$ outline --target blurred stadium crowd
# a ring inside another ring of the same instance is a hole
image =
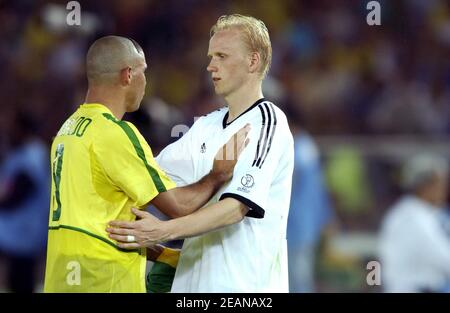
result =
[[[450,2],[443,0],[419,0],[381,1],[381,26],[370,26],[366,24],[367,1],[352,0],[318,1],[283,0],[235,1],[173,0],[81,1],[81,26],[68,26],[66,22],[66,1],[0,1],[0,66],[2,70],[0,81],[0,290],[29,290],[30,283],[38,292],[43,273],[48,206],[48,197],[36,196],[47,192],[49,157],[44,155],[63,120],[83,101],[87,85],[84,68],[85,53],[92,41],[103,35],[114,34],[134,38],[144,49],[148,63],[146,95],[140,110],[126,117],[137,125],[156,153],[180,135],[173,130],[176,125],[192,125],[194,118],[222,106],[223,102],[214,95],[209,75],[206,71],[209,30],[220,15],[232,13],[248,14],[264,20],[269,30],[273,48],[273,61],[269,75],[264,84],[265,96],[279,104],[291,119],[290,124],[296,138],[296,162],[288,237],[290,247],[291,291],[380,292],[384,286],[371,286],[366,283],[367,261],[379,260],[377,236],[387,209],[402,195],[400,169],[406,157],[425,151],[442,155],[449,161],[450,155]],[[7,283],[10,275],[12,281],[25,281],[17,287]],[[23,270],[35,271],[35,282],[25,282],[33,274]]]

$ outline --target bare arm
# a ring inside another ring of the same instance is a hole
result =
[[[236,223],[242,221],[249,209],[243,204],[237,200],[232,198],[226,198],[218,202],[203,209],[186,216],[164,222],[160,227],[160,234],[161,238],[154,238],[157,240],[174,240],[196,236]],[[149,236],[147,240],[153,240],[153,238]]]
[[[227,226],[241,221],[248,212],[248,207],[237,200],[230,198],[225,198],[219,202],[197,211],[189,215],[171,220],[167,221],[161,221],[149,213],[133,209],[133,213],[140,217],[140,221],[130,222],[115,221],[110,223],[110,227],[106,229],[110,233],[109,237],[117,241],[120,248],[132,249],[154,245],[155,243],[195,236]],[[134,235],[136,242],[131,243],[127,242],[127,235]]]
[[[182,187],[178,187],[165,192],[161,193],[151,201],[151,204],[155,205],[159,210],[171,218],[175,218],[189,214],[206,204],[208,200],[212,197],[229,178],[227,176],[214,173],[215,172],[211,172],[196,183]]]
[[[215,157],[212,171],[197,182],[188,186],[180,187],[161,193],[150,202],[154,205],[162,212],[173,218],[187,215],[195,211],[206,204],[209,200],[220,188],[224,183],[231,179],[234,168],[241,153],[250,141],[246,139],[251,126],[248,124],[234,134],[230,139],[218,152]],[[230,151],[237,151],[237,153],[229,154]]]

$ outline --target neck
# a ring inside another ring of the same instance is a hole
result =
[[[107,107],[119,121],[120,121],[126,112],[124,97],[119,88],[115,88],[102,86],[90,86],[87,92],[85,103],[99,103]]]
[[[245,111],[259,99],[263,98],[261,83],[260,81],[256,82],[249,82],[248,84],[244,84],[240,89],[224,98],[227,103],[229,108],[229,112],[228,121],[232,121]]]
[[[423,201],[428,203],[435,207],[435,208],[439,208],[445,206],[444,203],[444,201],[438,201],[440,200],[435,197],[434,198],[433,194],[425,190],[420,190],[416,192],[415,195]]]

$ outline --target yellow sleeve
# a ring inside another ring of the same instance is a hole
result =
[[[136,128],[130,123],[117,120],[108,114],[104,115],[107,120],[105,130],[102,134],[98,134],[93,148],[97,159],[108,177],[113,183],[130,197],[137,206],[143,206],[149,202],[160,193],[175,187],[175,183],[163,172],[155,161],[150,147]]]
[[[178,249],[174,249],[166,247],[164,247],[164,249],[160,255],[158,256],[157,261],[160,262],[167,264],[174,268],[176,268],[178,263],[180,254],[180,250]]]

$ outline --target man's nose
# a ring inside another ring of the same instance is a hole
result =
[[[211,61],[207,67],[207,71],[210,72],[216,72],[217,70],[217,65],[216,67],[213,63],[213,60],[211,60]]]

